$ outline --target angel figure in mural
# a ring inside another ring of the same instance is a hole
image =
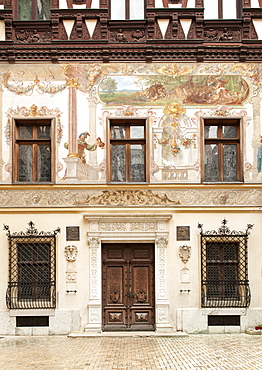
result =
[[[87,131],[82,133],[81,133],[78,138],[78,156],[81,162],[85,164],[86,163],[85,154],[85,149],[89,151],[94,151],[98,148],[96,147],[104,148],[105,146],[100,137],[97,138],[95,143],[93,144],[89,144],[86,139],[90,135]],[[68,148],[68,143],[65,143],[64,146],[67,150]]]

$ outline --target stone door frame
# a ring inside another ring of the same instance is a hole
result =
[[[87,242],[89,246],[89,300],[87,305],[88,315],[88,321],[84,331],[102,331],[102,255],[101,243],[155,243],[155,303],[156,325],[156,331],[171,331],[173,330],[169,317],[169,303],[167,297],[167,269],[166,252],[168,245],[168,238],[169,234],[168,227],[168,222],[172,216],[171,214],[145,214],[119,213],[110,215],[106,214],[94,214],[83,214],[84,219],[89,222],[89,230],[87,233]]]

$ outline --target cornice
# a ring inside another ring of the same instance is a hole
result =
[[[198,40],[194,43],[188,41],[170,42],[166,45],[158,40],[155,43],[151,41],[144,45],[140,44],[130,45],[121,45],[114,43],[107,43],[99,42],[95,45],[88,42],[84,43],[80,42],[73,45],[69,43],[53,42],[52,45],[46,44],[30,45],[24,44],[0,43],[0,63],[39,63],[48,62],[53,63],[76,62],[88,63],[101,62],[105,63],[116,62],[168,62],[176,60],[178,62],[253,62],[257,63],[262,62],[262,42],[253,43],[250,39],[241,43],[235,43],[224,45],[219,45],[212,43],[201,44]]]

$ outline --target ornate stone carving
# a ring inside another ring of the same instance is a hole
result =
[[[120,207],[131,206],[157,206],[162,207],[174,205],[183,206],[208,206],[212,207],[217,206],[261,206],[262,202],[262,191],[259,189],[248,188],[242,189],[203,189],[197,188],[185,189],[171,190],[143,190],[111,191],[89,190],[69,190],[59,189],[41,190],[27,189],[26,191],[21,189],[10,189],[0,190],[0,207],[33,207],[37,206],[46,207],[79,206],[77,207],[96,206],[116,206]]]
[[[179,247],[179,256],[183,262],[183,263],[187,263],[189,259],[191,256],[191,246],[185,245]]]
[[[167,198],[166,194],[161,195],[155,194],[150,190],[144,190],[146,191],[138,190],[108,190],[110,191],[105,190],[101,196],[97,196],[95,203],[98,205],[112,205],[118,206],[125,205],[123,206],[134,205],[139,205],[143,206],[150,205],[179,204],[179,202]],[[88,199],[83,203],[90,204],[90,199]]]
[[[116,222],[118,223],[110,222],[103,222],[98,225],[99,231],[129,232],[134,232],[138,231],[143,232],[153,231],[153,232],[158,230],[158,224],[155,222]]]
[[[158,309],[158,321],[161,322],[167,322],[168,320],[168,308],[161,307],[159,308]]]
[[[188,268],[187,267],[183,267],[185,268],[181,269],[180,274],[180,283],[185,284],[189,284],[190,282],[190,273]]]
[[[168,238],[164,237],[157,237],[155,241],[158,248],[166,248],[168,243]]]
[[[93,248],[98,248],[100,244],[101,241],[100,238],[96,238],[92,237],[93,238],[87,238],[87,241],[90,247]]]
[[[89,307],[89,322],[91,323],[95,323],[99,322],[99,309],[101,308],[93,307]]]
[[[77,278],[77,271],[73,269],[70,269],[66,271],[66,282],[69,283],[75,283]]]
[[[78,252],[77,247],[74,245],[69,245],[65,247],[64,253],[67,261],[70,262],[74,262],[76,259]]]

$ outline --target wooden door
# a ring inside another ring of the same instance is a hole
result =
[[[102,274],[103,282],[103,330],[154,330],[154,244],[104,244],[102,247],[102,256],[103,270]]]

